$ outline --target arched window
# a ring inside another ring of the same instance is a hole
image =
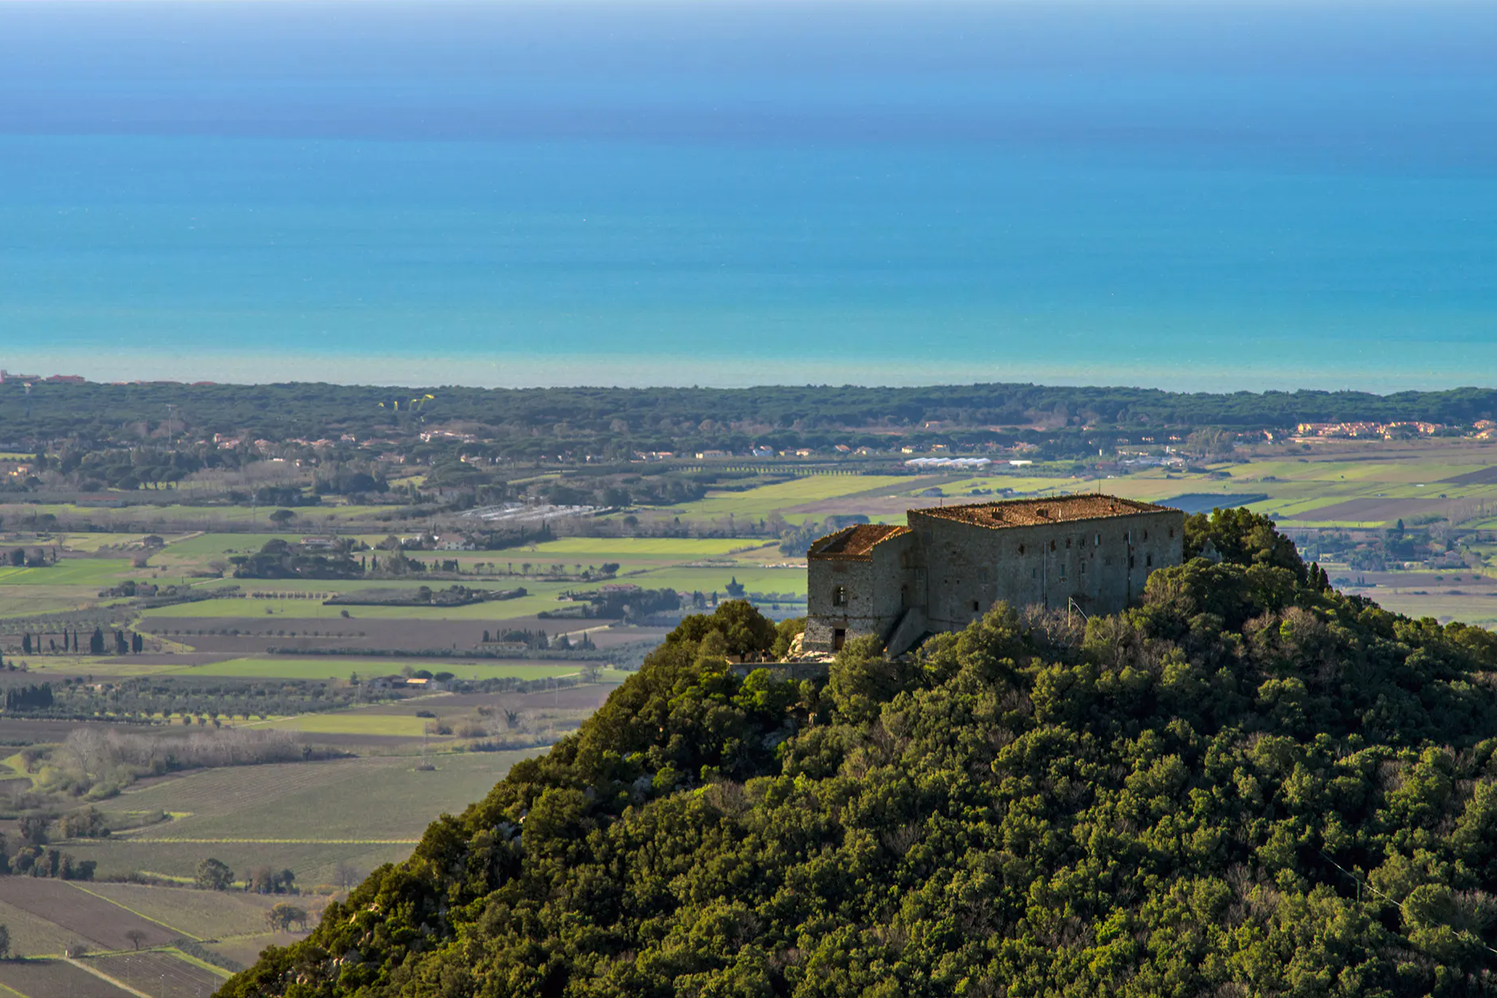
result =
[[[841,585],[833,586],[832,597],[832,602],[833,606],[846,606],[848,601],[848,595],[847,588]]]

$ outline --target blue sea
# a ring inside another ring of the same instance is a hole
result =
[[[1127,384],[1214,390],[1315,387],[1390,390],[1497,384],[1497,5],[1479,2],[1151,2],[856,0],[452,2],[448,0],[12,0],[0,3],[0,366],[33,374],[79,373],[95,379],[288,380],[479,385],[1043,382]]]

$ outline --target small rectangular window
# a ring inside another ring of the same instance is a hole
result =
[[[1032,568],[1031,575],[1032,579],[1038,579],[1038,568]]]
[[[1059,567],[1059,578],[1064,580],[1066,576],[1065,565],[1061,564]]]
[[[973,599],[972,604],[972,612],[976,613],[980,612],[980,608],[979,601]]]
[[[1146,567],[1152,567],[1152,554],[1148,554],[1146,557]]]
[[[1079,564],[1079,574],[1084,576],[1086,572],[1086,564],[1084,561]]]

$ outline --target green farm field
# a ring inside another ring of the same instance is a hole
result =
[[[91,587],[69,586],[28,586],[0,587],[0,619],[26,617],[68,610],[82,609],[102,604],[97,597],[98,589]]]
[[[270,946],[286,947],[304,938],[304,934],[288,932],[276,932],[220,939],[217,943],[209,944],[207,948],[220,956],[234,961],[243,966],[252,965],[264,949]]]
[[[1489,628],[1497,627],[1497,597],[1484,594],[1452,594],[1448,592],[1416,592],[1410,589],[1393,589],[1380,587],[1372,590],[1352,590],[1373,600],[1386,609],[1416,617],[1433,617],[1442,622],[1458,621]]]
[[[230,579],[225,579],[247,593],[263,592],[320,594],[325,593],[349,594],[385,590],[413,590],[423,584],[431,584],[425,580],[369,579],[360,578],[329,580],[305,579]],[[472,588],[493,589],[511,588],[507,585],[491,582],[472,583]],[[440,582],[432,588],[440,588],[451,583]]]
[[[389,620],[501,620],[526,616],[557,607],[556,596],[564,590],[576,587],[558,583],[535,584],[532,595],[511,600],[476,603],[463,606],[397,606],[325,605],[316,599],[252,599],[242,598],[214,599],[147,610],[140,615],[147,621],[158,618],[184,619],[188,618],[253,619],[280,617],[308,620],[353,620],[366,619]]]
[[[1106,479],[1015,479],[1001,476],[965,478],[946,486],[946,502],[987,500],[963,495],[968,489],[1006,486],[1031,494],[1102,490],[1109,493],[1146,501],[1166,501],[1181,494],[1228,496],[1249,493],[1267,496],[1248,505],[1251,510],[1272,516],[1286,526],[1372,528],[1392,525],[1393,519],[1456,513],[1482,501],[1497,509],[1497,485],[1457,483],[1443,480],[1497,464],[1497,446],[1462,441],[1459,445],[1429,442],[1417,447],[1317,445],[1305,456],[1211,465],[1207,474],[1188,474],[1156,468]],[[1373,516],[1344,516],[1346,509],[1371,508]],[[1381,500],[1375,507],[1363,501]]]
[[[0,924],[4,924],[10,933],[11,955],[26,957],[49,956],[60,956],[65,947],[77,939],[77,933],[65,929],[41,916],[0,900]]]
[[[714,490],[701,500],[666,508],[683,518],[724,518],[729,516],[759,519],[776,512],[785,512],[789,519],[797,519],[787,512],[800,506],[873,492],[908,493],[944,481],[944,476],[836,475],[813,475],[739,492]]]
[[[200,771],[127,792],[105,803],[107,811],[164,812],[186,816],[120,837],[120,843],[178,839],[279,840],[380,842],[418,838],[433,814],[462,808],[485,794],[515,762],[535,751],[496,753],[457,753],[432,756],[438,769],[428,772],[415,770],[413,757],[365,757],[355,759],[224,768]]]
[[[92,968],[136,992],[149,995],[153,998],[207,998],[231,975],[226,971],[188,956],[174,949],[157,949],[149,951],[94,955],[80,961],[81,965]]]
[[[7,961],[0,964],[0,994],[22,998],[130,998],[131,993],[92,974],[80,967],[60,960],[43,960]]]
[[[1036,494],[1054,490],[1083,491],[1095,487],[1095,480],[1089,481],[1072,476],[1069,472],[1051,477],[1032,475],[1015,475],[999,474],[957,478],[943,483],[941,487],[951,501],[963,501],[980,502],[994,500],[998,495],[967,496],[973,489],[996,493],[1005,489],[1021,494]],[[922,485],[903,491],[904,496],[916,497],[927,485]]]
[[[119,906],[123,910],[170,927],[179,934],[190,938],[201,939],[262,933],[265,929],[264,913],[277,901],[275,897],[240,891],[218,892],[123,883],[93,882],[78,887]]]
[[[579,664],[567,662],[558,663],[530,660],[483,660],[453,661],[444,659],[422,660],[388,657],[360,658],[328,655],[303,658],[271,656],[238,658],[197,666],[168,666],[151,668],[151,672],[209,677],[312,679],[346,679],[352,671],[364,677],[398,673],[406,665],[421,669],[449,672],[462,679],[519,678],[545,678],[578,673]]]
[[[289,542],[298,541],[305,534],[293,532],[261,533],[218,533],[208,532],[183,535],[177,539],[169,539],[163,553],[185,557],[216,557],[236,553],[247,554],[260,550],[264,544],[275,538]]]
[[[101,680],[110,677],[121,678],[187,670],[185,666],[173,664],[160,664],[160,660],[142,661],[131,656],[107,657],[39,655],[26,658],[30,672],[68,676],[92,676]]]
[[[84,520],[103,526],[109,532],[127,533],[137,529],[138,524],[169,524],[181,530],[212,530],[215,526],[234,525],[246,527],[267,526],[273,507],[146,505],[111,508],[84,507],[73,504],[28,504],[0,503],[0,517],[7,522],[18,522],[34,514],[52,514],[61,518]],[[293,529],[312,533],[320,526],[355,523],[364,519],[376,519],[389,515],[390,507],[340,505],[297,508]]]
[[[412,716],[398,716],[386,714],[373,714],[358,708],[345,711],[308,714],[237,723],[237,727],[249,729],[294,731],[308,733],[380,736],[421,737],[427,726],[423,720]]]
[[[544,554],[553,553],[569,557],[584,554],[598,557],[671,560],[685,558],[726,557],[741,549],[763,546],[764,542],[730,538],[609,538],[574,537],[554,540],[525,549]]]
[[[417,771],[412,757],[374,757],[336,761],[240,767],[199,771],[119,795],[101,807],[111,814],[169,812],[177,819],[105,840],[71,842],[67,848],[80,857],[99,860],[101,874],[140,868],[170,875],[190,876],[198,860],[210,855],[228,862],[240,875],[247,864],[262,863],[293,868],[300,883],[331,881],[337,862],[364,864],[406,856],[432,818],[442,812],[457,813],[484,796],[515,762],[544,750],[514,752],[435,754],[435,771]]]
[[[0,568],[0,586],[86,586],[95,588],[113,585],[126,576],[131,569],[130,561],[123,559],[113,559],[75,558],[62,560],[55,564],[42,568],[24,568],[8,567]]]
[[[126,877],[137,870],[191,884],[198,863],[205,858],[214,857],[229,865],[241,879],[250,867],[262,865],[293,870],[298,884],[312,885],[334,882],[339,864],[348,864],[365,873],[386,862],[400,862],[409,856],[414,845],[404,841],[392,844],[314,840],[292,841],[237,837],[206,842],[169,840],[133,842],[123,839],[102,844],[94,841],[69,844],[68,851],[80,859],[97,860],[97,878]]]
[[[59,542],[67,551],[93,553],[107,548],[138,547],[147,535],[139,532],[125,533],[83,532],[59,535]],[[160,536],[169,545],[189,536],[191,534],[165,534]]]
[[[763,550],[773,551],[775,545],[761,540],[737,538],[606,538],[574,537],[551,541],[528,548],[499,552],[489,552],[486,559],[503,563],[527,561],[546,564],[556,561],[571,565],[578,563],[598,565],[607,562],[617,562],[625,566],[670,564],[708,559],[722,559],[744,557]]]
[[[769,569],[752,567],[732,568],[724,567],[702,568],[669,567],[647,571],[629,576],[628,581],[646,588],[673,588],[679,591],[709,593],[715,591],[722,596],[729,581],[734,578],[750,592],[775,592],[805,595],[807,579],[804,568]]]

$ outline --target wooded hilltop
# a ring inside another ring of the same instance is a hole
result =
[[[1223,563],[1198,558],[1152,573],[1141,607],[1084,622],[997,608],[963,633],[934,637],[913,660],[888,662],[870,640],[849,643],[823,680],[785,680],[767,668],[736,676],[726,657],[769,649],[786,635],[741,602],[684,621],[576,735],[513,769],[481,803],[432,823],[410,861],[376,870],[301,943],[272,950],[221,989],[220,996],[766,996],[1459,995],[1491,993],[1497,941],[1497,637],[1480,628],[1404,618],[1335,591],[1264,518],[1236,510],[1188,520],[1187,559],[1210,538]]]

